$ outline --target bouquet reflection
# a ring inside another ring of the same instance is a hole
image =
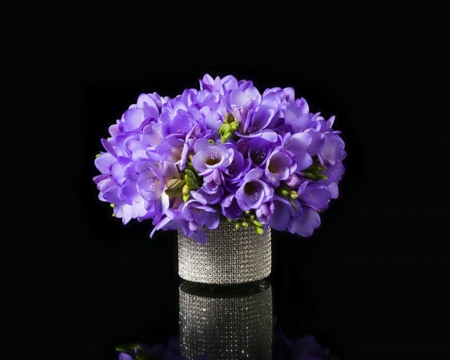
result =
[[[241,286],[212,287],[208,285],[186,282],[180,286],[179,322],[180,326],[180,352],[188,359],[193,359],[201,355],[209,355],[209,359],[272,359],[273,316],[272,301],[272,290],[270,284],[266,281],[259,281],[249,285]]]
[[[246,359],[265,360],[273,359],[308,360],[336,360],[337,358],[319,344],[312,335],[289,340],[284,336],[280,329],[274,331],[272,297],[272,289],[269,282],[262,280],[247,285],[217,286],[188,282],[184,282],[179,289],[179,326],[180,336],[170,338],[166,345],[158,344],[148,347],[142,344],[131,345],[127,347],[118,348],[120,360],[213,360],[217,359],[230,360]]]

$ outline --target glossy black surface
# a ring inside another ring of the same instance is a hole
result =
[[[307,240],[283,233],[274,234],[272,283],[274,315],[288,339],[310,334],[344,360],[417,359],[448,359],[449,250],[448,233],[448,68],[448,12],[430,5],[401,2],[362,4],[346,8],[340,1],[328,6],[318,1],[316,10],[301,3],[240,6],[226,4],[218,9],[207,4],[186,2],[181,5],[149,1],[144,4],[80,2],[3,2],[0,11],[2,18],[2,86],[7,94],[2,99],[2,200],[1,272],[2,286],[2,356],[11,349],[13,359],[117,359],[114,347],[123,342],[163,343],[178,330],[178,286],[175,233],[160,233],[149,241],[150,223],[124,225],[112,218],[109,206],[99,202],[92,178],[96,173],[93,162],[108,128],[142,92],[156,91],[173,97],[186,87],[198,87],[198,78],[206,73],[252,79],[259,89],[275,86],[291,86],[325,117],[333,115],[347,145],[346,173],[340,185],[341,197],[322,215],[322,226]]]

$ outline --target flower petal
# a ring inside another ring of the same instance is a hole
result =
[[[126,111],[123,116],[126,125],[129,130],[133,130],[139,127],[141,124],[145,119],[143,110],[139,108],[135,108]]]

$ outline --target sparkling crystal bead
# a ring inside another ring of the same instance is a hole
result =
[[[218,228],[213,230],[204,229],[208,240],[206,244],[201,244],[191,238],[185,236],[182,232],[178,230],[178,271],[181,278],[194,282],[210,284],[237,284],[255,281],[263,279],[270,275],[271,269],[271,227],[262,235],[257,234],[253,227],[241,227],[238,231],[233,223],[221,222]]]

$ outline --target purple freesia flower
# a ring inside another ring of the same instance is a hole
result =
[[[254,166],[259,167],[263,167],[265,164],[275,146],[274,147],[274,142],[271,142],[262,138],[253,138],[243,143],[240,144],[240,148],[248,153],[248,157]]]
[[[222,212],[224,216],[232,220],[239,220],[239,219],[242,215],[243,211],[239,205],[236,199],[235,194],[228,194],[228,195],[224,197],[221,203],[222,208]]]
[[[240,187],[236,193],[236,199],[241,209],[245,211],[245,210],[256,209],[260,207],[262,203],[272,200],[274,189],[264,182],[259,179],[263,176],[263,171],[260,169],[254,168],[245,175]]]
[[[306,181],[299,187],[298,192],[300,202],[312,208],[317,211],[325,210],[328,206],[329,201],[332,197],[332,193],[327,185],[325,186],[318,183],[314,183],[310,184],[310,181]]]
[[[203,175],[207,173],[212,170],[218,169],[226,172],[226,168],[231,164],[234,155],[234,151],[222,145],[215,145],[211,144],[208,140],[203,138],[197,140],[194,146],[194,150],[195,154],[192,159],[192,163],[194,167],[198,170],[200,175]]]
[[[338,131],[333,129],[335,116],[326,119],[319,113],[312,113],[305,98],[295,98],[295,89],[277,87],[266,89],[261,93],[250,80],[237,80],[232,74],[221,78],[206,74],[200,81],[200,89],[186,89],[175,98],[163,97],[156,93],[142,94],[109,129],[110,138],[100,140],[105,150],[96,157],[94,163],[100,174],[93,178],[99,192],[98,199],[112,204],[114,216],[127,223],[132,219],[153,221],[154,228],[151,234],[158,230],[178,229],[201,242],[206,242],[203,227],[215,228],[223,218],[260,227],[259,232],[268,226],[281,231],[287,231],[309,237],[320,224],[319,213],[327,209],[331,200],[339,196],[339,183],[344,173],[345,145]]]
[[[297,163],[295,162],[293,157],[287,151],[282,148],[279,148],[274,150],[268,158],[264,174],[268,181],[275,186],[279,185],[281,180],[286,180],[293,174],[297,167]]]
[[[180,207],[180,212],[188,223],[190,230],[198,234],[193,234],[193,238],[202,243],[206,243],[206,237],[201,229],[202,225],[210,229],[214,229],[218,227],[220,220],[220,214],[217,210],[206,204],[195,199],[191,199],[184,203]]]

